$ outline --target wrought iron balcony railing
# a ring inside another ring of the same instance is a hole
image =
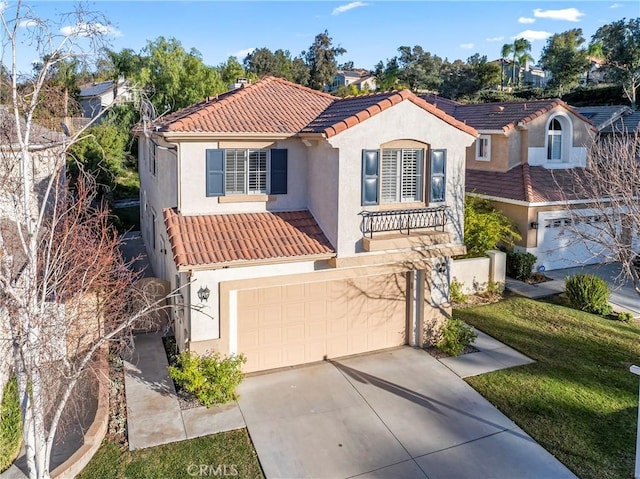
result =
[[[368,235],[371,239],[374,233],[396,231],[409,233],[413,230],[420,229],[434,229],[443,231],[447,220],[446,213],[448,206],[438,206],[440,207],[426,208],[406,209],[382,211],[363,211],[359,214],[362,216],[361,229],[364,235]]]

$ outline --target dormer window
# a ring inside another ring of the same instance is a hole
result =
[[[554,118],[549,125],[547,133],[547,159],[551,161],[562,161],[563,139],[563,131],[562,126],[558,118]]]

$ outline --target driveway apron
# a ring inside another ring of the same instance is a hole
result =
[[[437,478],[576,478],[572,473],[448,368],[423,351],[407,347],[250,377],[241,384],[239,405],[267,478]]]

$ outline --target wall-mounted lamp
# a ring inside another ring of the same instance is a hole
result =
[[[530,224],[530,228],[533,229],[538,229],[538,222],[531,222]]]
[[[210,291],[208,287],[206,285],[203,289],[201,286],[197,293],[199,300],[201,301],[208,301],[210,295]]]

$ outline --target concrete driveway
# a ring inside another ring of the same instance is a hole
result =
[[[577,267],[544,272],[545,275],[553,279],[564,280],[565,276],[580,274],[594,274],[599,276],[607,282],[611,291],[610,300],[612,304],[633,312],[636,316],[640,316],[640,298],[634,290],[629,281],[625,281],[620,277],[621,267],[619,263],[610,263],[606,264],[588,265]]]
[[[239,405],[267,478],[441,478],[472,479],[495,478],[576,478],[572,473],[448,368],[421,350],[407,347],[247,378],[239,388]]]

